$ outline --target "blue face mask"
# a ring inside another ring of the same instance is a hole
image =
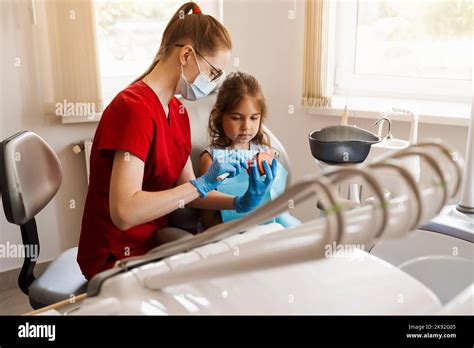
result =
[[[195,79],[193,83],[189,83],[184,76],[183,72],[183,68],[181,64],[181,74],[180,78],[176,87],[175,94],[180,94],[185,100],[193,101],[201,99],[209,95],[217,86],[216,81],[211,81],[211,79],[204,73],[201,71],[195,52],[194,54],[197,65],[200,73],[198,75]]]

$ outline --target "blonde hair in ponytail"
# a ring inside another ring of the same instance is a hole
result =
[[[232,46],[231,38],[226,28],[217,20],[213,17],[202,13],[195,2],[187,2],[180,7],[173,16],[167,25],[164,31],[159,49],[150,66],[145,72],[132,82],[133,83],[142,79],[151,72],[160,61],[168,56],[175,44],[190,43],[196,50],[202,54],[212,55],[220,49],[226,49],[230,50]]]

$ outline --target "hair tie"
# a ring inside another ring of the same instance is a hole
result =
[[[196,14],[202,13],[200,8],[197,4],[193,6],[192,9],[193,13]]]

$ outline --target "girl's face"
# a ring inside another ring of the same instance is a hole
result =
[[[228,113],[225,113],[223,117],[223,129],[225,134],[232,142],[233,148],[249,149],[248,146],[249,142],[256,136],[260,127],[261,114],[256,99],[246,96],[245,95],[235,109]]]

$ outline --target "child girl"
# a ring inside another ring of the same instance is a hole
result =
[[[242,157],[252,158],[257,152],[265,152],[278,159],[278,151],[271,147],[268,136],[263,130],[262,125],[267,116],[267,110],[265,100],[260,85],[254,77],[241,71],[230,74],[220,87],[216,102],[210,114],[209,123],[210,146],[201,152],[200,173],[205,173],[212,164],[213,159],[223,156],[233,157],[231,155],[237,153]],[[241,216],[234,211],[218,210],[201,210],[201,219],[202,227],[206,229],[215,225]],[[220,187],[221,192],[237,195],[240,187],[240,191],[244,191],[248,183],[248,174],[243,170],[240,175],[232,180],[226,179],[229,183],[224,182]],[[278,195],[283,193],[287,172],[278,162],[279,170],[272,187]],[[287,227],[297,224],[300,222],[288,214],[284,214],[275,221]]]

